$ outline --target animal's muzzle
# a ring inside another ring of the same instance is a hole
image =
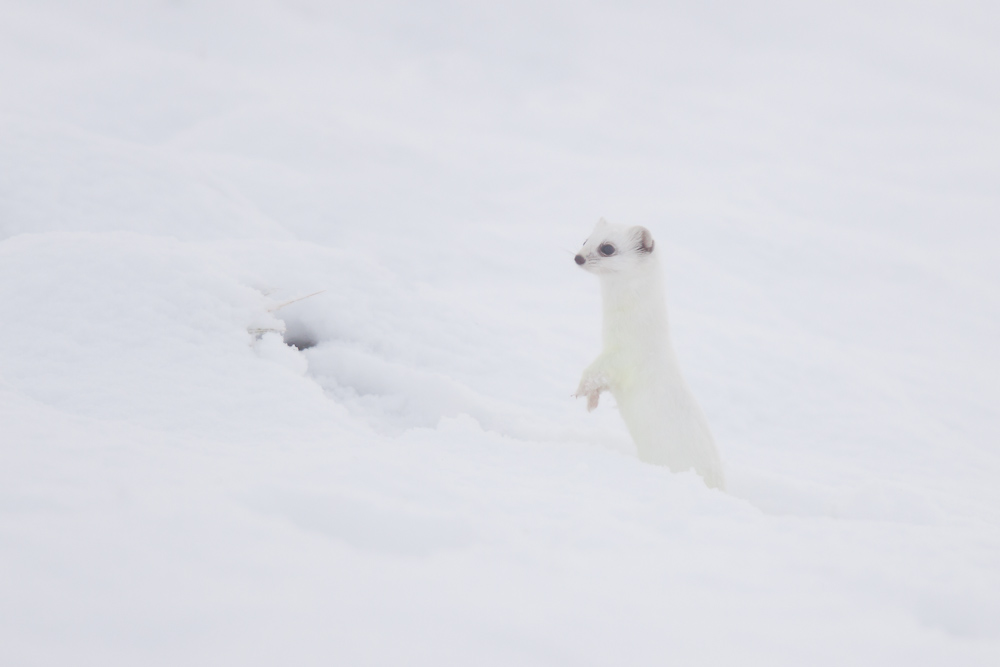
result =
[[[584,264],[586,260],[583,256],[579,254],[575,256],[575,261],[578,265],[582,265]]]

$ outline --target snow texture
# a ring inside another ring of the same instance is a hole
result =
[[[6,0],[0,6],[0,629],[3,665],[997,665],[1000,661],[1000,15],[995,3],[323,2],[319,0],[98,1]],[[638,460],[612,400],[590,415],[570,394],[601,344],[598,282],[574,265],[573,254],[599,217],[649,227],[664,261],[674,339],[684,373],[710,421],[726,467],[729,494]]]

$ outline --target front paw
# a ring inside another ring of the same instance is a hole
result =
[[[597,376],[585,376],[581,381],[575,394],[575,397],[587,397],[587,411],[593,411],[598,406],[600,393],[608,389],[607,382],[603,377]]]

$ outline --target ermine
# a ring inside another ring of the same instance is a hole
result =
[[[670,338],[662,275],[653,238],[645,227],[609,224],[602,218],[575,258],[576,264],[600,277],[603,306],[603,351],[583,373],[576,396],[586,398],[589,412],[597,407],[601,391],[610,391],[616,400],[621,414],[643,461],[666,466],[675,472],[693,469],[711,487],[723,489],[724,481],[721,462],[705,417],[683,379]]]

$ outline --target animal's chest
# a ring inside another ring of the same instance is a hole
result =
[[[610,356],[608,378],[613,392],[618,393],[634,391],[655,382],[657,365],[655,361],[633,350],[625,349],[614,350]]]

